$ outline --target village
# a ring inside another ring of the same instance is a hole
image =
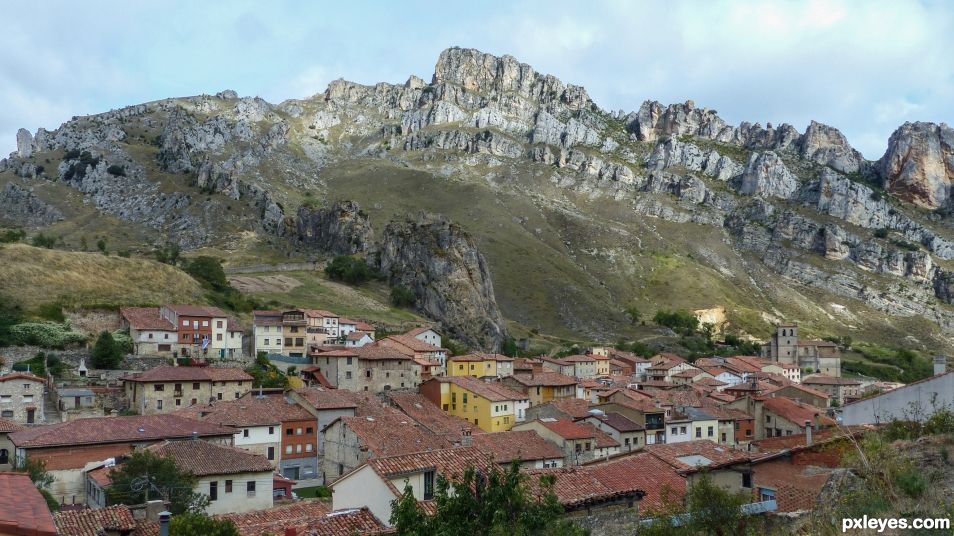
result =
[[[217,307],[189,305],[120,308],[117,320],[132,341],[133,370],[96,370],[84,360],[57,379],[25,369],[0,374],[0,490],[0,495],[19,504],[3,516],[3,523],[39,535],[166,535],[170,498],[157,491],[139,504],[117,503],[110,489],[124,464],[133,464],[141,451],[173,460],[175,466],[193,477],[192,493],[203,498],[203,513],[233,522],[241,534],[393,534],[393,506],[409,488],[425,512],[434,500],[437,479],[458,479],[465,468],[504,470],[516,463],[532,483],[552,475],[563,516],[598,535],[637,525],[682,496],[703,476],[731,493],[745,492],[750,516],[810,512],[840,465],[841,452],[830,447],[850,442],[863,430],[902,416],[911,405],[954,393],[943,356],[934,360],[934,375],[911,386],[843,377],[839,347],[831,342],[801,338],[796,324],[780,324],[759,354],[689,359],[663,352],[647,358],[606,346],[592,346],[574,355],[518,357],[489,353],[451,354],[438,327],[423,326],[398,334],[381,334],[372,324],[316,309],[254,310],[250,329]],[[41,462],[48,479],[45,490],[59,506],[54,514],[26,474],[11,471]],[[247,372],[251,362],[284,382],[276,387]],[[132,486],[140,492],[151,485],[148,476]]]

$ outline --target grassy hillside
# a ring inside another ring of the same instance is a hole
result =
[[[59,303],[68,307],[86,307],[96,305],[123,305],[173,303],[204,303],[204,294],[198,283],[185,273],[171,266],[148,260],[104,255],[100,253],[75,252],[37,248],[23,244],[8,244],[0,247],[0,294],[6,295],[32,310],[45,303]]]

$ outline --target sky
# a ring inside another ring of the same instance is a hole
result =
[[[337,77],[363,83],[404,82],[411,73],[429,81],[440,50],[452,46],[471,47],[499,55],[508,54],[568,83],[583,85],[597,104],[608,110],[636,110],[645,99],[669,103],[693,100],[697,106],[715,109],[728,122],[790,123],[802,131],[812,119],[839,128],[869,160],[881,157],[891,132],[905,121],[954,122],[954,1],[708,1],[543,1],[427,2],[215,1],[36,1],[3,3],[4,21],[0,36],[0,154],[14,150],[16,129],[54,128],[74,116],[96,113],[161,98],[219,92],[225,88],[274,102],[318,94]]]

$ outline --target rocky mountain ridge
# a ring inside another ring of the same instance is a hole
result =
[[[803,133],[790,125],[726,124],[715,111],[688,103],[666,105],[647,100],[634,112],[609,112],[597,107],[583,88],[537,72],[509,56],[499,57],[469,49],[450,48],[439,56],[431,83],[413,76],[404,83],[366,86],[338,79],[312,98],[274,104],[230,92],[149,103],[73,120],[56,130],[17,134],[18,150],[0,163],[0,177],[40,196],[51,181],[80,191],[84,204],[142,228],[146,241],[172,238],[192,249],[225,240],[237,230],[253,231],[279,247],[354,253],[367,238],[353,228],[314,220],[305,195],[359,201],[366,207],[395,215],[392,204],[427,210],[435,192],[478,187],[494,204],[459,208],[455,222],[480,209],[502,214],[518,203],[533,210],[510,217],[520,240],[492,229],[472,230],[478,247],[504,240],[532,244],[539,257],[556,255],[568,280],[531,282],[561,323],[577,333],[619,332],[623,306],[631,299],[642,300],[652,267],[643,243],[652,241],[658,251],[690,252],[693,266],[766,298],[756,309],[778,318],[791,303],[806,302],[805,289],[861,304],[892,317],[929,319],[939,330],[930,344],[949,344],[954,334],[951,286],[954,252],[952,184],[954,180],[954,132],[945,124],[905,123],[890,138],[883,158],[867,162],[837,129],[813,121]],[[432,190],[378,199],[373,187],[359,188],[407,172],[421,173]],[[531,255],[514,263],[508,253],[494,252],[487,260],[498,292],[516,287],[497,272],[527,273],[544,261]],[[542,317],[519,304],[504,304],[504,316],[529,326]],[[670,224],[719,241],[691,241],[657,230]],[[345,180],[352,169],[372,164],[387,171]],[[600,230],[566,237],[578,225]],[[596,301],[611,303],[596,321]],[[57,211],[56,198],[38,199]],[[591,296],[567,306],[568,296]],[[36,225],[18,215],[12,224]],[[487,224],[475,215],[474,228]],[[557,243],[543,229],[564,239]]]

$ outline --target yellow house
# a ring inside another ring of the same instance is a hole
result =
[[[524,395],[500,384],[487,382],[467,376],[433,378],[419,385],[421,394],[437,405],[447,414],[467,420],[487,432],[509,431],[518,420],[523,420],[525,410],[529,405],[529,399]]]
[[[498,354],[473,353],[459,356],[448,357],[447,376],[467,376],[479,378],[496,378],[513,375],[513,358]]]
[[[538,373],[523,373],[501,379],[503,383],[509,387],[523,393],[529,398],[531,406],[542,405],[554,400],[565,399],[571,399],[576,397],[576,387],[578,383],[576,379],[556,372],[540,372]]]

